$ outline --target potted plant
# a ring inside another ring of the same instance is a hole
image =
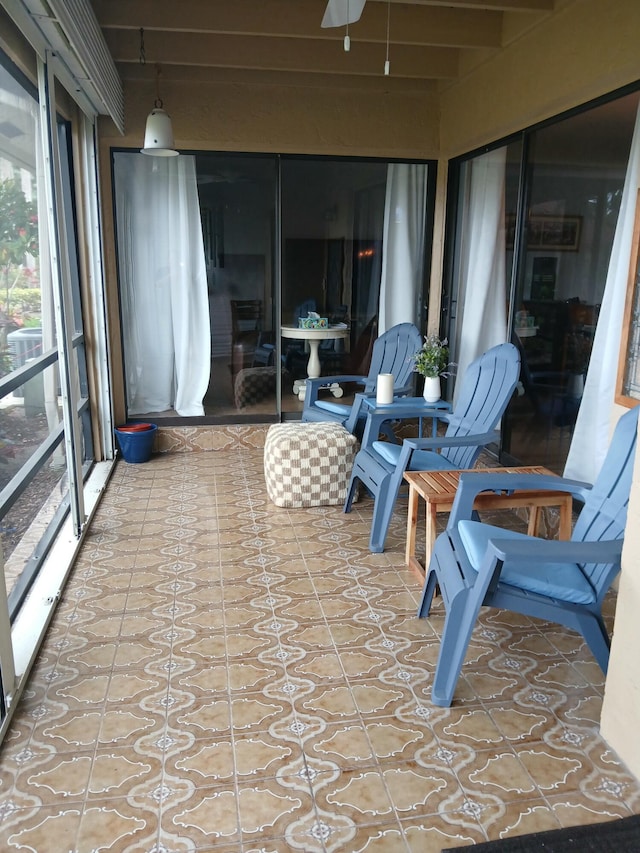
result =
[[[414,370],[424,377],[424,397],[427,402],[435,402],[441,398],[440,378],[450,375],[447,368],[450,368],[448,343],[446,339],[441,339],[436,335],[427,335],[421,348],[414,356]]]

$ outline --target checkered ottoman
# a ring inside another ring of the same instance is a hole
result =
[[[338,423],[295,423],[273,424],[267,432],[264,451],[264,470],[268,496],[277,506],[290,508],[342,504],[345,499],[354,458],[358,448],[358,440]]]
[[[276,366],[263,366],[259,367],[246,368],[239,370],[234,379],[234,392],[235,404],[237,408],[242,408],[262,401],[268,397],[275,395],[276,385]]]

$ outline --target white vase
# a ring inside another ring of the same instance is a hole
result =
[[[437,402],[441,397],[441,393],[440,376],[435,377],[424,377],[424,386],[423,395],[426,402]]]

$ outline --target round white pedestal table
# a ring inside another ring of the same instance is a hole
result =
[[[309,346],[309,357],[307,365],[307,378],[320,378],[321,372],[319,353],[320,341],[327,340],[347,339],[350,329],[343,324],[338,325],[315,329],[302,329],[295,326],[281,326],[281,336],[288,339],[304,340]],[[292,392],[302,401],[305,397],[306,387],[304,380],[295,380]],[[342,396],[342,389],[337,385],[335,390],[331,388],[333,395],[337,397]]]

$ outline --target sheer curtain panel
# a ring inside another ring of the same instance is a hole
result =
[[[458,322],[458,339],[456,349],[457,376],[463,376],[468,365],[478,356],[492,347],[506,341],[507,328],[506,311],[505,231],[504,195],[505,183],[506,148],[500,148],[480,156],[472,161],[461,246],[461,273],[459,302],[462,306],[462,322]]]
[[[388,165],[384,216],[383,253],[379,307],[379,334],[399,323],[412,322],[420,315],[418,301],[421,295],[424,272],[425,230],[427,195],[427,164],[392,163]]]
[[[204,414],[202,401],[209,383],[211,358],[210,327],[205,260],[194,158],[184,155],[174,158],[149,157],[139,154],[115,153],[114,172],[122,323],[128,415],[146,414],[174,409],[180,416],[200,416]]]
[[[582,399],[564,472],[565,476],[593,483],[598,475],[609,444],[611,432],[611,412],[613,408],[632,242],[637,191],[640,185],[640,110],[637,115],[619,214],[610,259],[602,305],[600,310]]]

